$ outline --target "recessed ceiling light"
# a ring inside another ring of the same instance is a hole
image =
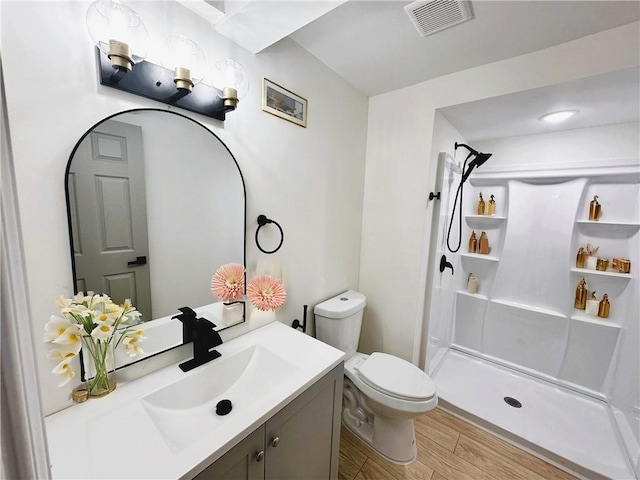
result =
[[[560,111],[547,114],[541,117],[540,120],[550,123],[556,123],[561,122],[575,115],[579,111],[575,110],[568,110],[566,111]]]

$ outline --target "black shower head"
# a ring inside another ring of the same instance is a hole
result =
[[[472,162],[473,165],[475,162],[475,167],[479,167],[485,163],[492,155],[491,153],[478,153],[474,160]]]
[[[456,142],[455,147],[456,151],[458,147],[464,147],[470,152],[465,161],[474,155],[475,157],[469,164],[466,170],[463,174],[461,182],[464,183],[467,179],[471,173],[474,168],[479,167],[485,163],[492,155],[491,153],[483,153],[476,150],[465,144],[460,144]]]

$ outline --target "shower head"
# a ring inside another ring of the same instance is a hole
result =
[[[460,144],[456,142],[455,145],[455,151],[459,147],[464,147],[470,152],[465,161],[465,165],[471,156],[475,156],[475,158],[471,161],[466,169],[463,173],[461,181],[463,183],[465,182],[471,173],[474,168],[479,167],[485,163],[492,155],[491,153],[483,153],[476,150],[465,144]]]
[[[485,163],[492,155],[491,153],[479,153],[476,157],[472,162],[472,164],[475,164],[475,167],[479,167]]]

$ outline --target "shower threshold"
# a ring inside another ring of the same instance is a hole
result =
[[[605,403],[593,398],[455,350],[450,349],[441,361],[436,371],[432,376],[436,384],[441,406],[491,432],[572,473],[591,479],[599,478],[632,479],[636,478],[624,452]],[[515,408],[504,398],[516,398],[521,407]]]

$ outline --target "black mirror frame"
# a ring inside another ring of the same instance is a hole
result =
[[[192,122],[199,127],[203,129],[209,134],[214,136],[225,148],[235,163],[242,182],[244,201],[244,220],[243,265],[246,265],[247,225],[247,200],[245,180],[239,165],[235,157],[226,144],[212,131],[203,124],[183,114],[168,110],[153,108],[136,108],[117,112],[106,117],[97,122],[93,125],[82,135],[73,148],[70,155],[65,169],[64,180],[67,219],[68,223],[69,242],[73,281],[73,288],[75,293],[77,281],[76,268],[74,254],[73,235],[73,231],[71,223],[71,210],[69,186],[67,181],[73,159],[78,148],[88,135],[97,127],[101,124],[122,114],[144,112],[155,112],[166,113],[180,117]],[[114,370],[119,370],[177,348],[185,344],[184,342],[167,349],[144,357],[121,366],[117,366]],[[81,376],[81,380],[85,381],[85,372],[84,363],[81,350],[80,354]],[[245,317],[242,322],[218,329],[220,331],[225,330],[246,322],[246,308],[244,312]],[[246,293],[246,280],[245,282],[245,295]]]

